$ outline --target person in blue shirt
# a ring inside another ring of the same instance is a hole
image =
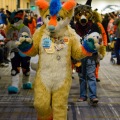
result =
[[[4,12],[4,8],[1,8],[0,11],[0,24],[4,24],[7,25],[7,16]]]

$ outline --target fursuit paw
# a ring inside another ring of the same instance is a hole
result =
[[[89,40],[84,40],[83,46],[87,51],[92,53],[96,52],[96,47],[95,49],[94,40],[91,38],[87,39]]]
[[[23,32],[21,37],[18,39],[20,40],[15,43],[22,52],[25,52],[29,50],[32,46],[33,40],[29,37],[28,33],[24,32]]]
[[[11,94],[15,94],[19,93],[19,88],[18,88],[14,86],[9,86],[8,89],[8,93]]]
[[[23,89],[32,89],[32,83],[30,82],[23,84]]]
[[[99,33],[95,32],[94,32],[90,34],[86,36],[86,37],[83,44],[84,48],[89,52],[92,52],[93,53],[99,50],[101,42],[101,35]]]

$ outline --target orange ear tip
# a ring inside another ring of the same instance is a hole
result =
[[[74,6],[75,8],[76,4],[75,0],[69,0],[69,1],[63,4],[63,8],[67,9],[65,10],[71,10]]]
[[[43,9],[47,9],[49,5],[49,3],[47,1],[43,0],[38,0],[34,3],[40,8]]]

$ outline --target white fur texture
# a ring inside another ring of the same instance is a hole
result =
[[[50,54],[46,53],[43,47],[41,47],[42,45],[42,43],[40,43],[41,53],[41,58],[39,59],[42,59],[40,64],[41,68],[40,74],[42,82],[43,82],[46,87],[50,91],[52,87],[52,90],[56,90],[57,89],[64,84],[64,81],[66,77],[66,67],[65,67],[67,63],[66,57],[68,54],[68,45],[66,45],[66,47],[59,51],[60,52],[56,51],[55,50],[54,54]],[[62,58],[59,60],[57,60],[57,56],[59,56]],[[44,34],[43,36],[45,36]]]
[[[53,31],[57,32],[57,35],[62,36],[63,32],[64,30],[65,32],[64,28],[70,21],[70,19],[66,17],[65,20],[62,20],[56,23],[58,24],[55,26],[55,30]],[[49,23],[48,25],[49,21],[47,18],[43,18],[44,23],[46,24],[46,28],[49,29],[48,26],[49,28]]]
[[[12,76],[12,86],[13,86],[18,88],[20,83],[19,76],[19,74],[15,75],[17,76]],[[16,71],[12,71],[12,73],[14,72]]]
[[[36,71],[38,67],[38,63],[35,63],[31,62],[31,69],[35,71]]]
[[[22,44],[23,41],[25,41],[25,37],[20,37],[19,40]]]
[[[24,32],[23,31],[22,35],[23,36],[18,39],[20,40],[14,43],[18,46],[22,44],[22,42],[26,41],[27,42],[31,44],[32,44],[33,40],[29,37],[28,33]],[[28,36],[28,38],[25,37]]]
[[[25,36],[29,36],[27,32],[23,32],[22,35]]]
[[[97,32],[92,32],[91,34],[87,35],[87,39],[91,38],[94,39],[94,43],[97,50],[100,48],[100,43],[101,35]]]
[[[14,43],[18,46],[21,45],[21,42],[17,41]]]
[[[26,38],[26,41],[31,44],[32,44],[32,39],[30,38]]]

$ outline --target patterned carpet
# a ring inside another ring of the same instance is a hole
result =
[[[110,53],[107,53],[106,57],[101,61],[101,65],[99,75],[101,82],[97,83],[98,88],[97,92],[98,94],[99,102],[97,107],[94,107],[90,106],[89,102],[76,102],[79,97],[79,82],[78,78],[77,73],[73,74],[74,77],[73,82],[70,93],[68,103],[69,103],[68,108],[69,108],[68,113],[68,120],[120,120],[120,66],[110,64]],[[10,83],[10,66],[7,68],[0,68],[0,74],[2,77],[0,80],[0,120],[36,120],[36,112],[33,106],[33,90],[25,90],[21,89],[21,92],[17,95],[9,95],[7,91],[7,88]],[[35,72],[33,70],[31,76],[31,81],[33,81]],[[33,58],[32,61],[36,61],[36,58]]]

